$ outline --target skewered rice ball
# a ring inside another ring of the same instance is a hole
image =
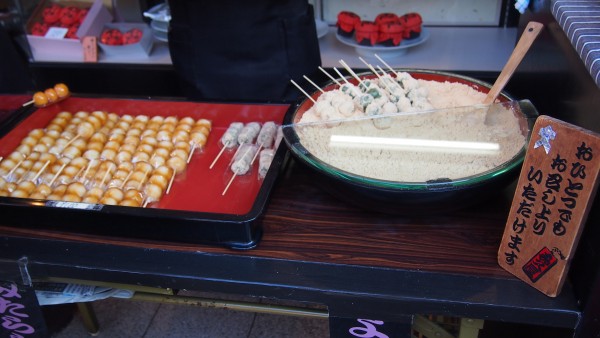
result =
[[[164,124],[172,124],[176,125],[178,122],[178,118],[175,116],[169,116],[167,117],[166,117],[163,123]]]
[[[181,149],[174,149],[170,154],[170,156],[171,158],[176,157],[180,158],[187,161],[187,160],[189,153]]]
[[[83,183],[77,182],[73,182],[68,185],[66,192],[68,194],[73,194],[79,197],[79,198],[83,197],[86,194],[87,190]]]
[[[100,120],[102,124],[106,123],[106,122],[108,119],[108,115],[106,112],[100,111],[93,111],[91,115]]]
[[[158,144],[157,148],[160,148],[165,149],[170,152],[171,151],[174,149],[174,144],[169,140],[165,141],[160,141]]]
[[[165,176],[158,174],[156,174],[156,173],[152,175],[148,181],[149,183],[154,184],[160,187],[164,190],[168,187],[169,181],[169,179]]]
[[[79,111],[74,114],[74,118],[86,119],[89,115],[89,113],[84,111]]]
[[[136,146],[140,143],[140,139],[139,136],[126,136],[124,140],[123,139],[123,144],[130,144],[134,146]]]
[[[137,152],[133,154],[132,161],[133,163],[142,162],[147,162],[150,160],[150,156],[148,153],[140,151]]]
[[[29,137],[34,137],[32,138],[38,139],[44,136],[45,134],[46,133],[42,130],[44,129],[32,129],[28,134]]]
[[[82,200],[80,196],[73,194],[64,194],[61,199],[64,201],[69,202],[81,202],[81,200]]]
[[[165,120],[165,124],[164,122],[159,129],[159,131],[165,131],[171,133],[173,133],[174,132],[176,128],[176,124],[172,123],[167,123]]]
[[[114,187],[110,188],[108,188],[104,194],[104,197],[107,197],[112,198],[118,202],[123,200],[124,198],[124,193],[121,189]]]
[[[118,163],[127,162],[131,162],[132,160],[132,155],[130,152],[126,151],[119,151],[116,156],[116,160]]]
[[[108,139],[106,134],[100,132],[96,132],[90,137],[89,142],[91,142],[106,143]]]
[[[32,147],[34,146],[38,143],[38,139],[35,138],[30,136],[26,136],[21,142],[22,145],[29,145],[27,146]]]
[[[103,123],[100,119],[92,115],[87,118],[87,122],[91,124],[92,125],[94,129],[100,129]]]
[[[87,159],[90,160],[94,159],[99,159],[100,157],[100,152],[94,149],[89,149],[85,151],[82,156]]]
[[[26,198],[30,195],[27,192],[20,189],[16,189],[10,193],[10,197],[22,198]]]
[[[126,136],[131,136],[140,138],[140,137],[142,133],[142,129],[136,128],[132,128],[127,131]]]
[[[77,157],[81,156],[81,149],[80,151],[77,147],[71,146],[70,146],[63,150],[62,154],[67,157],[72,159]]]
[[[172,157],[167,160],[167,166],[168,166],[174,169],[174,170],[177,174],[182,173],[185,169],[187,164],[186,161],[187,157],[186,159],[179,158],[181,157]]]

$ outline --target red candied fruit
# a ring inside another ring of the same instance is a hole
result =
[[[123,43],[123,34],[117,29],[107,29],[103,31],[101,35],[100,42],[107,45],[122,45]]]
[[[138,43],[141,39],[143,35],[143,31],[137,28],[134,28],[123,34],[123,44],[131,44]]]
[[[79,9],[75,7],[71,6],[63,7],[60,13],[60,20],[61,24],[68,26],[69,26],[77,22],[79,17]]]
[[[79,25],[77,24],[72,24],[68,29],[68,31],[66,35],[66,38],[73,39],[78,39],[77,32],[79,28]]]
[[[80,9],[78,13],[78,17],[77,17],[79,24],[82,24],[85,19],[86,15],[87,16],[89,9]]]
[[[31,32],[32,35],[37,36],[45,36],[49,28],[47,24],[45,23],[36,22],[32,27]]]
[[[59,21],[60,19],[61,12],[62,8],[61,6],[56,4],[53,4],[43,9],[42,18],[44,22],[50,25],[55,23]]]

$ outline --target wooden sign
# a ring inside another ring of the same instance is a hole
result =
[[[85,36],[82,40],[83,51],[84,55],[84,62],[94,62],[94,63],[98,61],[97,48],[97,38],[94,36]]]
[[[498,262],[500,266],[548,296],[555,297],[559,294],[565,279],[580,236],[598,187],[598,175],[600,164],[600,135],[547,116],[540,116],[536,121],[518,183],[498,254]]]

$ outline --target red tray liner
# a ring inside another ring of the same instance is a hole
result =
[[[249,174],[236,177],[225,195],[221,195],[232,175],[228,167],[234,151],[225,151],[214,167],[208,168],[221,148],[219,140],[232,121],[247,123],[254,121],[262,123],[270,121],[280,124],[289,105],[234,104],[214,103],[202,103],[182,101],[166,101],[69,97],[68,99],[44,108],[39,108],[8,133],[0,139],[0,155],[5,157],[11,153],[31,130],[46,127],[58,112],[67,111],[73,113],[80,111],[92,112],[98,110],[121,115],[174,116],[181,118],[188,116],[195,119],[204,118],[212,121],[212,130],[203,150],[194,154],[185,172],[177,175],[168,195],[163,195],[160,202],[148,206],[154,208],[237,215],[247,214],[251,209],[262,183],[257,176],[257,161]]]

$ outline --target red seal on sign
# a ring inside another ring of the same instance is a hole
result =
[[[533,283],[537,281],[555,265],[559,261],[548,248],[544,247],[525,264],[522,269],[524,273],[528,276]]]

